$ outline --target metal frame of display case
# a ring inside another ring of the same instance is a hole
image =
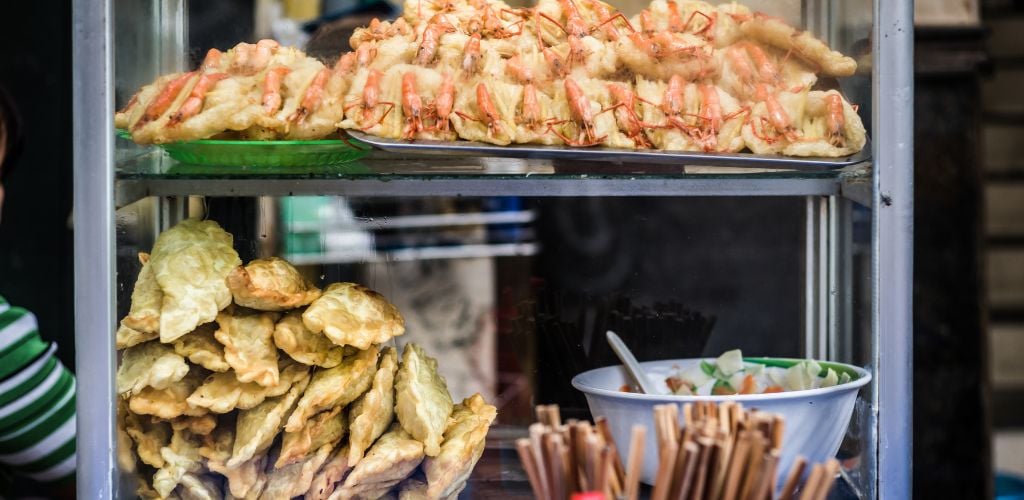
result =
[[[115,498],[117,491],[114,377],[117,363],[112,333],[116,325],[116,208],[148,196],[162,197],[163,227],[184,214],[182,197],[189,195],[234,196],[321,194],[360,196],[791,196],[805,197],[805,350],[808,355],[832,358],[849,355],[850,346],[840,333],[850,328],[841,324],[848,301],[849,274],[842,263],[848,259],[850,201],[872,206],[871,364],[874,376],[868,400],[874,426],[865,433],[873,444],[864,458],[871,477],[866,495],[898,500],[911,495],[912,328],[911,317],[913,206],[913,12],[911,0],[873,0],[872,164],[818,176],[764,173],[721,175],[685,170],[668,175],[531,175],[551,167],[542,161],[517,160],[519,164],[499,163],[498,167],[468,160],[469,174],[425,181],[423,175],[357,176],[308,176],[176,178],[139,174],[115,175],[113,0],[88,0],[73,2],[74,125],[74,211],[76,358],[78,382],[78,495],[83,498]],[[171,39],[181,34],[156,33]],[[155,30],[167,29],[157,22]]]

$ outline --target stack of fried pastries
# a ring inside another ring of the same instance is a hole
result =
[[[145,143],[207,137],[284,138],[322,137],[341,127],[388,138],[482,141],[502,145],[517,143],[718,152],[750,151],[760,154],[837,157],[860,151],[866,142],[865,130],[856,109],[836,90],[818,89],[818,76],[845,77],[855,73],[857,64],[808,33],[733,2],[715,6],[699,0],[654,0],[639,14],[630,19],[600,0],[541,0],[532,8],[513,8],[500,0],[406,0],[403,17],[394,22],[376,21],[356,31],[349,42],[354,50],[344,54],[329,68],[294,49],[282,47],[270,40],[240,45],[224,54],[212,50],[203,65],[192,73],[166,76],[143,88],[117,117],[117,125],[129,129],[137,142]]]
[[[137,474],[141,498],[370,499],[388,496],[411,499],[455,499],[483,451],[486,435],[497,411],[476,394],[455,405],[434,360],[411,342],[401,352],[385,343],[404,332],[404,320],[395,307],[379,294],[354,283],[335,283],[320,291],[287,262],[278,258],[258,259],[243,266],[232,247],[232,237],[212,221],[186,220],[161,234],[149,255],[141,255],[142,267],[133,292],[131,308],[117,332],[116,345],[122,352],[116,383],[121,398],[118,417],[118,451],[120,470]]]

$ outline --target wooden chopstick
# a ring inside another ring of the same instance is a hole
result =
[[[560,435],[556,433],[546,433],[543,438],[543,460],[545,472],[547,478],[549,499],[556,500],[561,500],[565,498],[565,492],[563,484],[563,478],[561,462],[561,446],[562,439]]]
[[[801,456],[797,456],[790,468],[788,475],[780,494],[779,500],[792,500],[792,499],[801,479],[807,463],[806,459]]]
[[[538,479],[542,495],[540,498],[549,499],[551,494],[549,483],[549,477],[545,468],[543,436],[545,432],[545,428],[544,424],[538,423],[533,423],[529,428],[531,451],[533,455],[533,461],[538,475]]]
[[[687,449],[686,445],[690,443],[685,438],[679,440],[679,445],[677,448],[677,453],[670,479],[668,492],[665,498],[674,499],[678,497],[679,491],[682,487],[682,481],[684,477],[684,472],[687,465]]]
[[[747,500],[764,500],[769,497],[779,457],[778,453],[774,451],[763,459],[760,469],[757,473],[758,478],[750,493],[744,498]]]
[[[718,462],[716,465],[716,473],[712,480],[711,498],[719,498],[722,493],[727,475],[729,462],[730,462],[734,446],[734,440],[728,430],[730,424],[727,423],[727,430],[724,432],[720,432],[716,438],[716,442],[721,449],[718,454]]]
[[[600,434],[603,438],[606,445],[612,449],[613,465],[616,479],[612,481],[613,488],[616,484],[621,484],[625,477],[625,468],[620,457],[616,443],[610,429],[607,419],[603,417],[598,417],[595,421],[595,426]],[[618,494],[617,490],[615,493]]]
[[[547,494],[543,488],[539,478],[539,474],[529,438],[521,438],[516,440],[516,447],[520,460],[522,463],[532,490],[536,498],[547,499]]]
[[[720,497],[724,488],[724,485],[731,454],[732,444],[727,435],[721,434],[717,434],[714,439],[709,458],[709,469],[706,488],[708,493],[705,497],[716,499]]]
[[[610,446],[605,446],[601,449],[598,468],[595,480],[595,485],[594,489],[603,493],[608,498],[615,498],[611,488],[611,478],[615,474],[613,462],[614,449]]]
[[[674,496],[670,500],[683,500],[687,498],[694,481],[698,463],[700,450],[697,444],[691,441],[683,442],[682,448],[684,456],[683,460],[684,464],[678,486]]]
[[[759,479],[756,475],[760,470],[765,457],[766,450],[768,443],[763,434],[760,430],[754,430],[751,435],[751,446],[749,452],[749,458],[745,467],[746,473],[736,498],[743,499],[747,498],[750,494],[752,489],[756,487],[754,483]]]
[[[728,466],[728,471],[725,482],[722,495],[722,500],[735,500],[740,490],[741,482],[744,475],[751,445],[751,436],[750,431],[742,431],[738,437]]]
[[[667,500],[668,495],[671,488],[672,476],[675,468],[675,464],[678,454],[678,445],[674,439],[668,439],[666,443],[659,451],[660,460],[653,489],[651,496],[651,500]]]
[[[816,498],[817,490],[825,475],[825,467],[820,464],[815,464],[812,468],[810,476],[804,484],[801,490],[800,500],[812,500]]]
[[[641,425],[634,425],[631,430],[631,436],[627,466],[627,472],[624,486],[625,494],[627,500],[637,500],[639,491],[639,478],[643,463],[644,447],[646,431],[645,427]]]
[[[567,423],[568,437],[567,450],[568,454],[567,475],[566,479],[569,493],[583,491],[586,487],[581,480],[580,468],[582,468],[585,476],[588,455],[586,447],[585,437],[586,429],[580,424],[574,421]]]
[[[704,437],[700,437],[695,440],[699,450],[696,468],[694,474],[692,493],[690,494],[690,498],[697,499],[701,499],[705,497],[705,492],[708,488],[707,481],[707,472],[712,448],[714,443],[710,438]]]

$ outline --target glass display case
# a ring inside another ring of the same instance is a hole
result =
[[[456,401],[478,391],[499,410],[484,453],[463,495],[470,498],[529,498],[530,488],[515,456],[514,439],[525,436],[536,403],[558,403],[567,418],[590,418],[587,403],[569,381],[581,371],[619,363],[603,340],[606,329],[618,332],[641,360],[707,357],[736,347],[751,355],[829,360],[866,367],[873,379],[860,393],[840,452],[843,479],[833,498],[909,498],[911,453],[912,44],[912,2],[882,0],[749,2],[750,6],[801,27],[858,61],[855,75],[828,83],[854,102],[870,136],[865,153],[846,162],[706,153],[673,159],[604,155],[467,153],[439,155],[407,150],[373,150],[359,160],[327,164],[197,165],[174,158],[162,147],[139,145],[115,132],[114,115],[138,88],[161,75],[193,68],[210,43],[224,49],[268,30],[259,20],[199,17],[184,0],[137,2],[94,0],[74,4],[75,262],[78,388],[78,494],[90,498],[130,497],[136,492],[130,475],[119,469],[115,425],[119,396],[114,386],[119,356],[112,333],[127,311],[140,265],[137,254],[149,251],[160,232],[191,216],[214,220],[231,234],[242,261],[271,256],[285,257],[317,285],[353,280],[381,292],[405,314],[407,332],[398,342],[418,342],[436,356]],[[643,6],[610,1],[631,17]],[[198,25],[211,32],[194,41]],[[257,10],[275,2],[253,2]]]

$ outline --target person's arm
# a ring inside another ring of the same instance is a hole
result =
[[[75,378],[55,355],[56,344],[44,341],[39,334],[35,317],[23,308],[11,306],[0,296],[0,466],[8,468],[17,475],[25,476],[50,487],[52,496],[74,497],[73,486],[76,462]]]

